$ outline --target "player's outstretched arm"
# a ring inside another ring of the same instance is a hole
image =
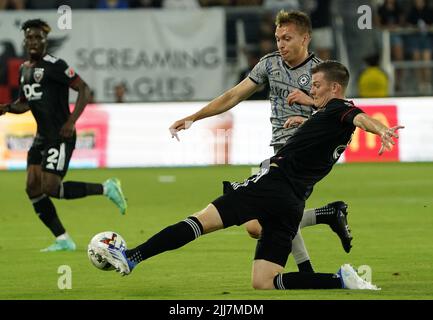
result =
[[[27,103],[19,100],[18,100],[13,103],[9,104],[0,104],[0,116],[8,112],[10,113],[19,114],[26,112],[29,110],[30,110],[30,108]]]
[[[260,86],[258,85],[248,78],[246,78],[237,85],[230,89],[220,96],[214,99],[208,104],[197,112],[180,120],[175,121],[169,128],[171,135],[179,140],[177,134],[178,131],[187,129],[191,126],[193,122],[219,114],[229,110],[235,106],[240,102],[246,99],[254,93]]]
[[[381,142],[382,144],[378,154],[381,155],[385,151],[391,151],[395,143],[393,139],[399,137],[396,131],[405,127],[400,125],[389,128],[376,119],[370,117],[364,113],[360,113],[354,117],[353,122],[355,126],[360,128],[366,131],[377,135],[381,137]]]
[[[75,124],[78,119],[84,110],[87,104],[90,99],[90,89],[86,83],[82,79],[78,78],[71,87],[78,92],[77,100],[76,101],[74,110],[69,117],[66,123],[62,127],[60,131],[60,135],[65,138],[69,138],[73,135],[75,128]]]

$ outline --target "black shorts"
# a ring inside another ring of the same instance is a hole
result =
[[[271,166],[269,169],[262,168],[260,173],[249,178],[242,183],[234,183],[224,182],[224,195],[211,202],[218,210],[225,228],[234,225],[241,225],[250,220],[257,219],[262,227],[262,233],[257,245],[255,259],[262,259],[276,263],[284,267],[291,249],[291,242],[297,233],[305,205],[305,201],[296,196],[290,183],[279,168]]]
[[[66,175],[73,152],[75,148],[75,142],[50,142],[44,143],[37,139],[36,138],[28,152],[27,157],[27,165],[41,165],[43,171],[52,173],[62,177]]]

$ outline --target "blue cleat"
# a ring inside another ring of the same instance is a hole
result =
[[[75,251],[76,249],[76,245],[73,241],[72,239],[60,240],[56,239],[54,243],[48,247],[40,250],[40,252],[47,252],[66,251]]]
[[[120,181],[116,178],[110,178],[103,183],[104,191],[104,195],[108,197],[119,209],[121,214],[123,215],[126,213],[127,207],[127,203],[126,199],[123,194]]]

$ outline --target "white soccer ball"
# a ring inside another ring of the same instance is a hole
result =
[[[114,267],[104,258],[98,253],[98,248],[108,249],[110,247],[122,248],[126,249],[126,243],[124,239],[118,233],[110,231],[106,231],[97,234],[92,238],[88,246],[88,257],[91,263],[97,268],[101,270],[106,271],[114,270]]]

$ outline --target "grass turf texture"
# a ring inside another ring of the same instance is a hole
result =
[[[107,170],[71,170],[65,180],[96,182],[115,176],[121,179],[124,191],[129,201],[129,211],[122,217],[113,204],[105,198],[94,196],[85,199],[54,201],[64,225],[79,247],[76,252],[42,253],[38,250],[51,244],[53,238],[37,217],[24,192],[25,172],[0,172],[0,195],[1,203],[0,226],[0,299],[264,299],[433,299],[433,239],[432,235],[433,217],[433,163],[404,164],[389,163],[385,164],[349,164],[337,165],[331,174],[316,186],[315,191],[306,204],[309,208],[323,205],[331,201],[342,199],[349,203],[349,220],[354,236],[352,252],[348,255],[344,252],[337,237],[327,226],[319,225],[302,229],[316,271],[334,273],[342,263],[349,262],[355,266],[370,265],[373,282],[383,288],[380,292],[338,290],[254,291],[250,284],[251,263],[256,242],[249,238],[242,227],[234,227],[205,236],[176,251],[165,253],[140,264],[131,275],[121,278],[117,273],[100,271],[93,267],[87,259],[86,248],[91,237],[98,232],[109,230],[117,231],[125,238],[129,247],[133,247],[168,225],[175,223],[202,208],[222,193],[221,180],[242,181],[251,173],[251,167],[169,168]],[[72,268],[72,290],[59,290],[57,284],[59,276],[57,268],[66,264]],[[175,182],[169,183],[158,182],[159,176],[175,176]],[[289,257],[286,271],[297,271],[293,258]]]

